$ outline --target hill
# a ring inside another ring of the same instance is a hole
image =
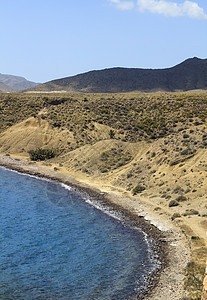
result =
[[[61,176],[65,174],[101,190],[103,194],[116,193],[120,205],[127,199],[126,205],[131,211],[136,212],[143,216],[143,206],[147,205],[146,218],[150,215],[156,216],[155,225],[163,217],[177,226],[185,233],[192,251],[191,260],[184,270],[179,268],[182,273],[181,279],[184,284],[186,295],[190,299],[200,299],[207,252],[207,207],[206,203],[207,185],[207,91],[181,93],[161,93],[93,94],[75,93],[66,94],[16,93],[0,95],[0,153],[8,157],[15,158],[18,163],[22,158],[27,160],[29,166],[40,166],[54,171]],[[32,150],[37,152],[42,149],[55,151],[57,156],[42,162],[31,161],[29,154]],[[177,240],[172,239],[171,252],[178,248]],[[175,259],[172,264],[177,264]]]
[[[37,86],[29,91],[57,91],[80,92],[103,93],[108,93],[115,92],[117,93],[139,91],[143,92],[162,91],[185,91],[197,89],[207,89],[207,59],[191,58],[171,68],[163,69],[150,69],[128,68],[112,68],[96,71],[92,71],[74,76],[64,78],[51,81]]]
[[[0,86],[0,90],[4,92],[7,91],[20,91],[24,89],[35,87],[39,83],[32,82],[27,80],[23,77],[11,75],[5,74],[1,74],[0,72],[0,84],[5,84],[7,86],[8,86],[6,91],[6,86],[5,88],[1,88],[1,85]]]

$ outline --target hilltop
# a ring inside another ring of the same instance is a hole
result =
[[[5,74],[1,74],[0,72],[0,91],[4,92],[13,91],[20,91],[24,89],[36,87],[35,86],[39,84],[37,83],[26,80],[24,77],[11,75]]]
[[[101,70],[92,71],[74,76],[64,78],[50,81],[35,87],[28,91],[60,91],[77,92],[100,93],[116,93],[140,91],[142,92],[165,91],[185,91],[197,89],[207,89],[207,59],[201,59],[194,57],[195,58],[188,59],[181,63],[173,67],[164,69],[151,69],[129,68],[112,68]]]

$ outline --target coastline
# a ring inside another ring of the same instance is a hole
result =
[[[153,239],[156,250],[162,263],[161,267],[157,273],[152,274],[146,295],[141,299],[167,299],[180,299],[185,296],[183,285],[183,278],[184,280],[183,270],[191,258],[191,252],[188,239],[182,232],[181,229],[168,219],[166,215],[158,215],[153,213],[149,203],[145,202],[141,199],[138,199],[135,206],[134,199],[127,196],[121,195],[115,191],[113,192],[106,192],[102,189],[98,189],[95,185],[88,185],[87,183],[79,181],[58,171],[54,171],[42,166],[26,161],[5,156],[0,156],[0,165],[19,172],[50,179],[69,185],[81,192],[84,195],[88,195],[102,205],[113,208],[116,211],[120,211],[133,225],[141,228],[146,233],[148,237]]]

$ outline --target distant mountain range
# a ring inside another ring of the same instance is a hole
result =
[[[32,88],[39,84],[34,82],[29,81],[22,77],[18,76],[11,75],[5,74],[1,74],[0,72],[0,91],[2,92],[19,91],[24,90],[22,89]]]
[[[9,92],[13,91],[13,89],[7,85],[2,82],[0,82],[0,92]]]
[[[92,71],[74,76],[64,78],[50,81],[30,89],[32,91],[58,91],[103,93],[112,92],[124,92],[141,91],[145,92],[156,91],[184,91],[196,89],[207,89],[207,59],[200,59],[195,57],[186,60],[183,62],[173,67],[164,69],[151,69],[129,68],[112,68],[101,70]]]

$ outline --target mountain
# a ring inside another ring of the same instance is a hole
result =
[[[5,74],[1,74],[0,72],[0,84],[4,84],[9,87],[10,90],[5,90],[1,88],[1,86],[0,85],[0,90],[3,91],[19,91],[24,89],[36,87],[34,86],[38,85],[38,83],[32,82],[27,80],[23,77],[11,75]]]
[[[13,91],[13,89],[7,85],[1,82],[0,83],[0,92],[9,92]]]
[[[165,91],[174,91],[178,90],[185,91],[195,89],[207,89],[207,59],[200,59],[195,57],[186,60],[183,62],[173,67],[164,69],[151,69],[129,68],[112,68],[101,70],[92,71],[74,76],[64,78],[50,81],[30,89],[32,91],[62,91],[60,90],[75,92],[113,92],[152,91],[162,90]]]

